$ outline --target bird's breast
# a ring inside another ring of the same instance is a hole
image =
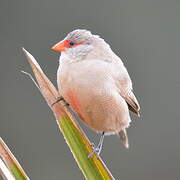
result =
[[[81,118],[88,126],[97,131],[119,131],[123,126],[127,126],[129,121],[127,112],[128,110],[125,101],[121,98],[119,94],[112,75],[113,69],[109,67],[108,63],[94,62],[86,62],[76,63],[60,67],[58,71],[58,82],[59,92],[80,116]]]

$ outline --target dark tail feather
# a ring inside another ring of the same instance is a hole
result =
[[[129,148],[129,143],[127,134],[126,129],[122,129],[124,130],[121,130],[118,134],[119,137],[126,148]]]

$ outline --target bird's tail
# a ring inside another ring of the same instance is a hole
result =
[[[118,134],[118,138],[119,137],[126,148],[129,148],[129,143],[127,134],[126,129],[121,130]]]

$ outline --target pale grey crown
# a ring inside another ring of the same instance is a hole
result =
[[[93,35],[92,34],[90,31],[86,30],[82,29],[84,30],[78,29],[76,30],[75,30],[71,32],[67,35],[65,39],[68,39],[76,41],[83,41],[89,43],[91,43]]]
[[[83,41],[88,43],[92,43],[94,39],[95,42],[97,40],[105,42],[104,41],[102,38],[101,39],[99,35],[93,35],[89,30],[83,29],[77,29],[75,30],[74,30],[67,35],[65,39],[68,39],[78,41]]]

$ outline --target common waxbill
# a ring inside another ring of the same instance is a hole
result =
[[[90,156],[95,152],[99,154],[102,148],[104,135],[113,134],[117,134],[128,149],[129,145],[126,131],[131,121],[129,111],[130,110],[139,116],[140,106],[132,90],[132,83],[126,68],[120,58],[113,52],[108,44],[101,38],[97,35],[93,35],[90,31],[78,29],[71,32],[61,41],[52,47],[53,50],[61,52],[61,55],[59,61],[59,66],[57,74],[57,80],[59,92],[67,103],[73,108],[88,127],[97,132],[101,133],[101,137],[98,145],[94,149]]]

